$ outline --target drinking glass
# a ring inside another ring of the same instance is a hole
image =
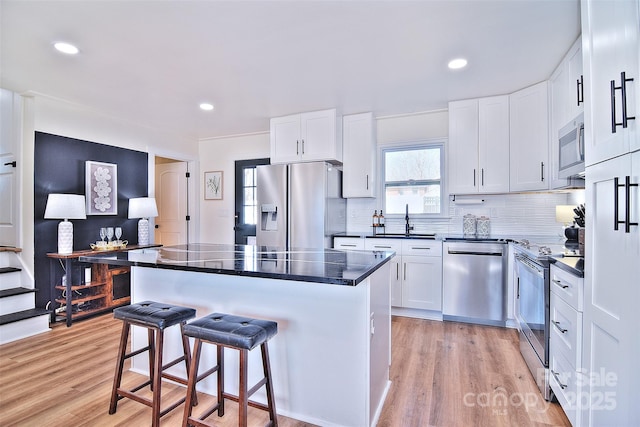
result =
[[[116,227],[115,230],[115,234],[116,240],[118,240],[119,241],[122,235],[122,228],[120,227]]]
[[[104,241],[104,240],[107,235],[107,229],[105,227],[101,227],[100,230],[100,236],[102,241]]]
[[[114,235],[114,228],[112,227],[108,227],[106,233],[108,241],[110,242]]]

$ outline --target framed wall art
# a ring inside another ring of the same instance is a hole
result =
[[[223,200],[223,171],[211,171],[204,173],[204,196],[205,200]]]
[[[86,161],[85,186],[86,207],[87,215],[117,215],[117,164],[112,164],[93,161]]]

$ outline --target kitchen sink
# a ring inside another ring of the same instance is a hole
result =
[[[418,233],[411,233],[408,235],[404,233],[385,233],[383,234],[377,234],[373,236],[365,236],[368,238],[395,238],[418,239],[435,239],[436,235],[435,233],[420,234]]]

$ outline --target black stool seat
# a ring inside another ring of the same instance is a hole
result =
[[[146,326],[155,328],[162,329],[184,322],[196,316],[196,309],[191,308],[162,303],[151,301],[145,301],[143,302],[117,308],[113,311],[115,319],[125,320]]]
[[[272,321],[256,319],[220,313],[212,313],[184,326],[184,336],[194,338],[193,356],[189,370],[183,426],[207,427],[212,425],[204,420],[217,411],[219,418],[224,415],[225,398],[238,403],[239,427],[248,426],[248,405],[267,411],[269,415],[268,427],[278,426],[267,342],[277,333],[277,323]],[[196,383],[214,373],[217,373],[217,402],[198,416],[192,416],[193,408],[197,398]],[[231,348],[239,351],[239,373],[238,396],[227,393],[224,388],[224,348]],[[248,352],[260,345],[264,377],[252,387],[248,388]],[[203,343],[216,345],[217,364],[203,374],[198,375],[199,365]],[[267,405],[248,399],[252,394],[265,386]]]
[[[160,423],[160,418],[179,406],[186,400],[185,396],[161,410],[161,395],[162,379],[166,378],[184,385],[188,385],[188,378],[175,375],[165,370],[183,361],[188,375],[191,357],[188,339],[183,333],[187,320],[194,318],[196,314],[196,309],[151,301],[145,301],[114,309],[114,318],[122,320],[123,324],[109,410],[109,414],[115,414],[119,399],[128,398],[152,408],[152,427],[158,427]],[[121,386],[125,360],[145,352],[149,355],[149,378],[130,389],[126,389]],[[183,351],[182,355],[167,363],[163,362],[164,333],[166,328],[179,324]],[[147,329],[147,345],[127,353],[127,346],[131,325]],[[136,392],[148,386],[153,395],[150,399]],[[193,405],[197,405],[197,397],[189,401]]]
[[[219,313],[213,313],[187,324],[184,329],[185,335],[226,346],[250,350],[267,341],[272,337],[277,334],[277,322],[255,319],[232,315]]]

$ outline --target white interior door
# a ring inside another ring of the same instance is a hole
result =
[[[0,89],[0,212],[0,246],[16,246],[18,241],[19,201],[20,197],[18,175],[18,150],[21,133],[22,114],[21,97],[5,89]]]
[[[156,164],[155,184],[156,188],[156,200],[158,208],[158,216],[155,220],[155,242],[165,246],[172,245],[184,244],[188,243],[187,238],[187,232],[188,224],[186,219],[187,215],[187,162],[173,162],[169,163]]]

